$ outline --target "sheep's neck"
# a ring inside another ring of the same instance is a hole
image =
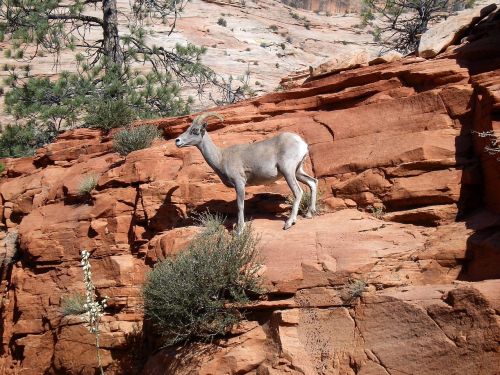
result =
[[[204,134],[202,142],[197,146],[201,152],[204,158],[213,170],[214,169],[218,174],[221,169],[221,165],[222,155],[221,151],[213,142],[207,133]]]

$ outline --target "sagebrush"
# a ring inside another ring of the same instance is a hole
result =
[[[250,302],[249,294],[257,294],[262,291],[260,281],[257,273],[260,267],[257,246],[258,241],[249,224],[239,235],[227,232],[220,217],[206,214],[203,218],[203,229],[195,236],[186,249],[175,257],[166,259],[155,266],[148,276],[143,290],[145,315],[165,341],[165,345],[171,345],[192,340],[208,341],[215,337],[226,334],[232,325],[236,324],[243,316],[234,304]]]
[[[299,205],[299,211],[298,209],[299,214],[304,216],[307,212],[311,202],[312,196],[310,191],[304,191]],[[321,213],[324,209],[322,200],[322,192],[318,189],[316,197],[316,212]],[[294,199],[294,195],[288,195],[287,198],[287,203],[293,206]]]
[[[368,285],[365,280],[357,279],[351,279],[348,283],[343,290],[341,296],[345,303],[350,303],[354,302],[357,298],[361,297],[362,293],[366,290]]]
[[[131,152],[149,147],[156,138],[159,138],[161,134],[157,127],[150,125],[141,125],[143,126],[131,127],[122,130],[115,135],[113,139],[113,143],[115,151],[122,155],[126,155]]]
[[[86,302],[86,298],[84,294],[79,292],[63,297],[61,303],[61,312],[63,316],[78,315],[82,314],[86,312],[85,304]]]
[[[84,177],[79,186],[79,194],[82,195],[87,195],[91,193],[95,188],[97,185],[97,181],[98,183],[99,176],[92,174]]]

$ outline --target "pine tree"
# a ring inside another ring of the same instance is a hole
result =
[[[155,19],[170,25],[170,34],[174,29],[176,20],[184,8],[187,0],[130,0],[130,16],[126,31],[118,29],[118,13],[116,0],[0,0],[0,38],[9,40],[12,47],[7,53],[19,59],[32,60],[40,53],[53,54],[57,65],[59,53],[65,50],[74,50],[77,67],[77,72],[63,72],[57,80],[32,76],[29,67],[22,72],[12,69],[6,83],[11,87],[5,96],[6,109],[18,119],[40,128],[62,129],[80,124],[100,127],[99,119],[109,119],[109,111],[118,108],[127,109],[120,112],[121,118],[115,122],[106,121],[104,128],[123,125],[133,119],[155,116],[170,116],[188,113],[191,99],[185,100],[180,95],[181,84],[195,86],[200,93],[207,85],[218,84],[218,79],[215,73],[200,62],[205,49],[190,44],[177,46],[171,50],[146,43],[147,31],[141,26],[146,19]],[[100,38],[89,38],[89,31],[98,32]],[[31,57],[27,54],[29,50],[35,50]]]
[[[371,25],[375,28],[373,32],[374,40],[388,49],[393,49],[402,53],[407,53],[415,51],[418,47],[421,35],[427,30],[429,25],[435,21],[448,16],[454,11],[470,7],[474,4],[474,0],[362,0],[361,18],[363,26]]]

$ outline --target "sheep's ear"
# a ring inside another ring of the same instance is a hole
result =
[[[208,125],[207,122],[203,122],[201,125],[200,130],[201,135],[204,136],[204,135],[206,131],[207,125]]]

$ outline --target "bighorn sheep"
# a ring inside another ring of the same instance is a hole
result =
[[[174,140],[177,147],[197,146],[206,161],[226,186],[235,188],[237,196],[238,216],[237,232],[241,231],[244,226],[244,209],[245,185],[261,185],[273,182],[283,176],[293,193],[294,199],[291,214],[283,228],[288,229],[295,223],[300,203],[303,193],[298,181],[308,185],[311,191],[311,198],[306,217],[311,218],[316,211],[317,180],[304,172],[303,167],[304,160],[308,153],[308,145],[301,137],[294,133],[286,132],[265,140],[249,144],[242,144],[220,149],[213,143],[206,130],[207,124],[206,119],[212,115],[223,121],[223,117],[215,113],[210,112],[198,116],[184,133]]]

